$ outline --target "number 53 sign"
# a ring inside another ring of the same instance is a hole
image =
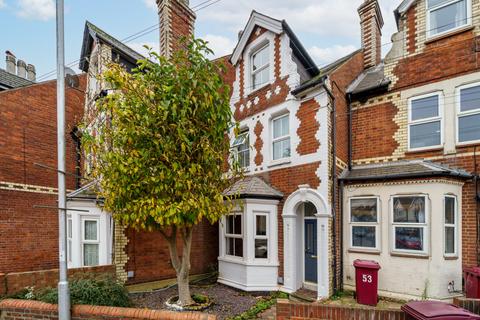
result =
[[[372,275],[368,275],[364,274],[362,276],[362,282],[365,283],[372,283]]]

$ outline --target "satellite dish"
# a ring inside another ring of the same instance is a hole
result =
[[[65,67],[65,78],[66,86],[70,87],[71,88],[78,89],[79,87],[80,82],[78,76],[71,68]]]

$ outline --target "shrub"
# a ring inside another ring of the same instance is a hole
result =
[[[80,304],[87,305],[109,306],[122,307],[127,307],[131,306],[127,291],[123,284],[116,280],[113,276],[109,275],[93,276],[87,275],[80,277],[75,277],[70,280],[69,284],[71,300],[72,305],[76,305]],[[57,288],[46,288],[35,291],[32,295],[31,290],[25,290],[15,295],[17,298],[35,300],[53,304],[58,304],[58,293]]]

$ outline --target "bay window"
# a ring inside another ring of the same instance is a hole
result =
[[[442,110],[441,105],[442,101],[440,93],[435,93],[431,94],[425,95],[419,97],[411,98],[408,103],[409,105],[409,113],[408,117],[409,121],[408,129],[409,143],[409,149],[421,149],[441,146],[443,141],[442,132]]]
[[[226,251],[226,255],[238,257],[243,257],[243,244],[242,221],[242,213],[233,213],[226,216],[226,227],[225,231]]]
[[[430,37],[445,33],[449,31],[457,29],[470,24],[471,18],[471,4],[470,0],[427,0],[427,37]]]
[[[379,209],[378,198],[370,197],[365,198],[354,198],[350,199],[350,222],[351,246],[352,248],[371,249],[379,249],[378,241],[379,241],[378,237]]]
[[[273,160],[277,160],[285,158],[290,158],[291,154],[289,122],[289,113],[275,118],[272,120],[273,134],[272,144],[273,156]]]
[[[270,64],[269,49],[269,45],[266,45],[252,54],[251,62],[252,66],[251,75],[252,91],[258,89],[270,81]]]
[[[255,259],[268,259],[268,213],[255,213],[255,234],[254,238],[255,250]]]
[[[457,205],[455,196],[445,196],[444,201],[444,252],[445,256],[456,256],[457,252],[457,218]]]
[[[457,141],[459,143],[465,143],[480,142],[480,83],[473,84],[464,86],[457,89]]]
[[[99,249],[100,245],[99,230],[99,220],[91,218],[82,218],[82,230],[83,228],[82,237],[82,246],[83,266],[95,266],[99,265]]]
[[[426,196],[397,196],[393,198],[393,213],[392,222],[393,244],[393,250],[395,251],[425,254],[427,253],[427,221]]]

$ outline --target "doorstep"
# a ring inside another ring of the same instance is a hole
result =
[[[296,302],[309,303],[316,302],[317,300],[317,292],[315,291],[302,288],[293,293],[290,294],[290,300]]]

